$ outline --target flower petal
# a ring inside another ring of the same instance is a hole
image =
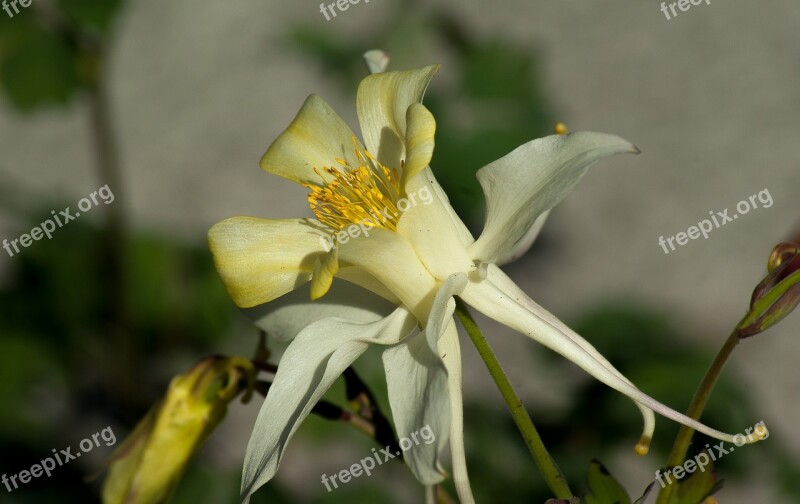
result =
[[[423,446],[415,446],[412,451],[406,452],[406,459],[418,480],[427,485],[439,483],[443,478],[438,455],[451,433],[450,418],[453,411],[449,398],[451,384],[443,361],[439,356],[439,341],[447,327],[454,329],[452,316],[455,308],[453,297],[464,289],[468,281],[466,273],[455,273],[445,280],[437,293],[423,332],[401,344],[384,352],[384,357],[390,402],[398,436],[406,437],[423,427],[429,427],[435,440]],[[460,379],[460,361],[451,363]],[[463,413],[459,410],[456,414],[460,417]],[[463,436],[461,430],[458,435]]]
[[[401,159],[405,159],[406,115],[409,105],[421,102],[428,84],[440,65],[431,65],[413,70],[384,72],[368,76],[360,83],[357,94],[357,112],[364,141],[368,150],[374,154],[380,162],[387,166],[399,169]]]
[[[327,293],[331,286],[334,278],[339,269],[338,258],[338,249],[334,247],[323,256],[315,261],[314,269],[311,282],[310,297],[312,301],[316,300],[322,297]]]
[[[333,165],[338,157],[342,159],[354,167],[361,165],[355,155],[353,143],[355,136],[351,129],[331,107],[323,99],[316,95],[309,95],[295,118],[289,126],[271,145],[260,161],[261,168],[268,172],[288,179],[301,184],[325,185],[334,178],[321,169]],[[356,141],[357,147],[363,151],[363,146]]]
[[[323,252],[324,232],[317,222],[309,219],[268,220],[251,217],[233,217],[215,224],[208,232],[209,244],[217,270],[229,294],[237,306],[244,308],[255,306],[272,300],[292,290],[310,279],[316,258]]]
[[[462,504],[474,504],[475,500],[472,494],[467,468],[464,441],[463,408],[462,379],[462,366],[461,353],[457,328],[451,316],[439,343],[439,351],[447,369],[451,422],[450,439],[451,461],[453,468],[453,479],[459,499]]]
[[[407,240],[399,234],[388,230],[376,227],[371,229],[368,237],[360,237],[339,245],[339,261],[342,266],[349,264],[362,270],[377,280],[396,296],[419,320],[426,320],[436,291],[436,281],[417,257],[416,253]]]
[[[257,418],[246,452],[241,491],[242,503],[247,504],[252,493],[272,478],[276,471],[288,442],[313,407],[345,369],[349,366],[372,344],[394,345],[416,328],[416,319],[403,308],[399,308],[387,317],[374,323],[360,324],[334,318],[325,319],[311,324],[292,341],[283,356],[273,382]]]
[[[474,498],[472,494],[467,471],[464,441],[462,383],[462,364],[458,333],[453,316],[455,308],[454,295],[460,295],[467,285],[469,279],[465,273],[456,273],[449,276],[443,283],[436,296],[425,330],[430,345],[436,344],[447,371],[448,387],[450,402],[450,437],[451,459],[453,467],[453,478],[461,504],[474,504]]]
[[[444,212],[448,214],[452,223],[458,234],[463,246],[466,247],[473,243],[475,239],[467,227],[455,211],[449,201],[448,197],[434,176],[431,169],[428,168],[424,170],[425,175],[424,179],[426,184],[430,187],[434,195],[437,200],[436,204],[441,207]]]
[[[477,176],[485,194],[487,209],[484,229],[480,237],[470,248],[470,255],[473,259],[494,263],[500,258],[521,254],[517,244],[525,239],[527,233],[539,216],[559,203],[573,188],[592,164],[601,158],[613,154],[625,152],[638,153],[638,149],[627,141],[617,136],[591,132],[577,132],[565,135],[554,135],[534,140],[519,147],[510,153],[479,170]]]
[[[494,285],[507,296],[539,316],[572,340],[587,352],[609,371],[633,386],[632,382],[619,372],[596,348],[570,328],[555,316],[535,302],[521,289],[499,268],[493,264],[488,264],[487,269],[487,280]],[[655,419],[652,409],[634,401],[643,416],[644,424],[642,437],[636,449],[641,454],[647,453],[653,435],[655,424]]]
[[[436,124],[434,117],[428,109],[420,103],[413,103],[408,108],[406,116],[407,128],[405,138],[408,155],[403,168],[402,179],[402,187],[405,188],[409,180],[429,165],[434,151]]]
[[[447,201],[440,198],[433,185],[434,181],[432,173],[427,167],[420,176],[412,179],[407,186],[408,205],[398,222],[397,232],[410,242],[419,258],[425,266],[436,278],[443,279],[455,272],[466,272],[472,268],[473,263],[468,254],[464,242],[472,239],[463,223],[455,214]]]
[[[444,479],[439,458],[439,454],[447,440],[450,426],[450,413],[446,370],[442,361],[428,343],[425,333],[421,332],[402,343],[383,351],[383,360],[386,373],[389,401],[398,438],[413,439],[417,441],[408,449],[400,444],[404,451],[404,458],[417,479],[425,485],[432,485],[440,482]],[[426,434],[423,439],[419,441],[418,434]]]
[[[328,293],[321,299],[310,302],[310,282],[268,303],[244,310],[244,314],[258,327],[266,331],[270,339],[283,342],[290,341],[310,324],[328,318],[335,317],[358,323],[375,322],[389,315],[397,306],[350,282],[335,279]]]
[[[550,209],[539,215],[525,234],[509,249],[502,252],[497,258],[494,264],[501,265],[509,263],[516,260],[527,252],[538,237],[550,213]]]
[[[481,312],[493,319],[524,334],[570,360],[600,381],[631,398],[638,403],[648,407],[664,416],[714,438],[733,443],[733,436],[713,429],[666,406],[640,391],[627,380],[620,378],[620,374],[611,370],[586,349],[592,346],[581,338],[581,344],[576,341],[577,334],[571,338],[546,318],[532,309],[532,301],[521,304],[487,279],[476,283],[470,283],[461,295],[462,299]]]
[[[370,291],[395,305],[401,305],[400,300],[385,286],[372,276],[363,270],[353,266],[347,266],[339,269],[336,277],[359,286]]]

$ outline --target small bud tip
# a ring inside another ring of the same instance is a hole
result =
[[[765,425],[760,424],[756,425],[753,433],[754,441],[759,441],[769,436],[769,432]]]
[[[634,450],[638,455],[643,456],[647,455],[649,451],[651,442],[651,437],[643,435],[638,442],[634,448]]]
[[[569,131],[566,125],[562,122],[559,122],[555,124],[554,129],[554,133],[558,135],[565,135],[569,133]]]

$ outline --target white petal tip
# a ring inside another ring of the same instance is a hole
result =
[[[371,75],[372,74],[384,72],[388,67],[390,59],[389,53],[379,49],[375,49],[365,52],[363,55],[364,60]]]

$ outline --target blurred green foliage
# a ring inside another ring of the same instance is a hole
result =
[[[116,14],[122,6],[122,0],[59,0],[53,4],[36,5],[26,8],[19,7],[19,13],[10,18],[5,11],[0,11],[0,85],[12,104],[22,111],[29,111],[53,104],[67,104],[82,90],[93,84],[95,59],[104,41],[110,34]]]
[[[162,392],[170,376],[182,370],[186,360],[218,352],[236,331],[235,313],[215,271],[203,242],[188,245],[147,233],[130,237],[126,266],[129,325],[122,330],[113,329],[108,281],[101,253],[105,232],[88,218],[69,223],[68,228],[58,229],[51,240],[39,240],[10,259],[10,278],[0,289],[0,400],[8,409],[0,418],[0,473],[14,474],[47,456],[54,447],[63,448],[108,425],[133,427]],[[65,500],[75,488],[75,502],[90,502],[96,499],[83,482],[77,463],[59,468],[47,483],[35,480],[14,493],[19,502],[51,502],[42,498],[49,488],[61,488]],[[35,212],[18,227],[21,234],[49,217],[49,212]],[[67,204],[55,201],[47,208],[65,208]],[[125,433],[118,428],[116,435],[120,441]]]

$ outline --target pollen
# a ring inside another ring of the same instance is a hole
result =
[[[394,231],[400,215],[396,205],[400,195],[399,172],[395,169],[391,169],[383,165],[370,153],[359,149],[357,141],[354,136],[353,140],[355,156],[359,166],[351,166],[345,159],[335,158],[337,165],[313,169],[326,184],[321,186],[305,185],[309,189],[308,200],[311,209],[319,221],[337,231],[351,224],[366,224]],[[324,177],[323,174],[331,175],[332,179]]]

